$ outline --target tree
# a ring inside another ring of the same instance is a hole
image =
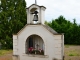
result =
[[[2,45],[3,48],[7,49],[12,48],[12,34],[17,33],[26,23],[27,19],[26,8],[26,4],[25,0],[1,0],[0,7],[0,41]],[[6,44],[6,48],[5,46]]]
[[[79,38],[80,34],[80,24],[79,26],[76,22],[76,19],[73,19],[73,23],[72,23],[64,18],[63,16],[59,16],[57,19],[53,20],[50,22],[46,22],[47,26],[48,25],[59,33],[64,33],[64,38],[65,44],[75,44],[79,45],[80,43],[80,36]]]

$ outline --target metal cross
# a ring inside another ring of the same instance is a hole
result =
[[[37,51],[39,46],[37,43],[36,47],[37,45]]]
[[[35,0],[35,4],[37,5],[37,1]]]

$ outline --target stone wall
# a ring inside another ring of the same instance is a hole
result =
[[[64,44],[63,40],[64,36],[62,35],[55,35],[55,40],[54,38],[55,42],[55,58],[59,59],[63,59],[64,50],[63,52],[64,49],[63,46],[64,48]]]

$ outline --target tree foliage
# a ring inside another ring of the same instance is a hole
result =
[[[7,49],[11,49],[12,47],[12,34],[16,33],[25,25],[27,20],[26,15],[27,17],[26,10],[26,5],[25,0],[0,0],[0,43],[2,44],[2,48]]]
[[[68,20],[66,20],[63,16],[59,16],[58,18],[51,21],[52,22],[47,22],[47,21],[44,23],[48,25],[59,33],[64,33],[64,38],[65,44],[73,44],[80,45],[80,25],[77,24],[75,19],[73,19],[73,23]]]

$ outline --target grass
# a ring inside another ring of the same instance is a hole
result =
[[[12,50],[0,50],[0,56],[6,55],[7,54],[12,53]]]
[[[71,51],[68,53],[68,56],[80,56],[80,54],[75,50]]]
[[[65,45],[65,48],[69,48],[70,45]]]
[[[64,60],[80,60],[80,45],[65,45],[64,50],[65,56]]]
[[[80,56],[78,53],[70,53],[69,56]]]
[[[75,49],[71,49],[67,51],[66,54],[66,55],[71,56],[80,56],[80,51],[79,51]],[[69,49],[71,46],[77,46],[75,45],[65,45],[65,48]]]
[[[78,46],[77,45],[65,45],[65,47],[64,47],[64,52],[65,52],[65,59],[64,60],[80,60],[80,45]],[[0,56],[4,56],[5,57],[5,55],[9,54],[10,53],[12,54],[12,50],[0,50]],[[10,60],[12,60],[12,57],[7,57],[10,58]],[[9,60],[9,59],[8,60]]]

